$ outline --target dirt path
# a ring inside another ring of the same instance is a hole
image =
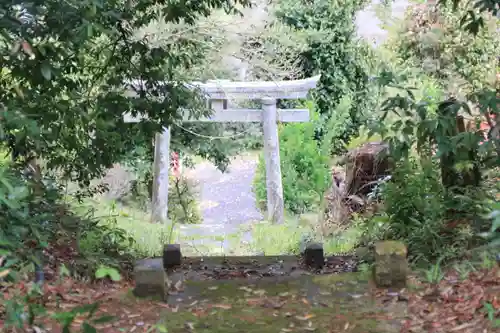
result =
[[[197,244],[220,246],[222,241],[222,247],[226,250],[230,244],[230,236],[239,233],[243,225],[262,220],[263,216],[256,206],[255,198],[252,188],[252,184],[259,157],[255,154],[247,154],[235,158],[230,165],[228,171],[223,173],[209,162],[203,162],[197,165],[194,169],[187,172],[187,177],[194,181],[199,192],[200,207],[202,211],[203,222],[199,225],[185,225],[180,228],[185,236],[192,236]],[[248,232],[243,234],[243,241],[249,242],[250,236]]]

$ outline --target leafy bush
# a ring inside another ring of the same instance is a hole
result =
[[[318,116],[313,112],[314,122],[280,125],[279,129],[280,151],[282,177],[285,209],[292,213],[302,213],[314,209],[319,203],[321,198],[329,183],[330,178],[329,155],[323,153],[314,137],[315,124],[318,120]],[[264,155],[261,153],[254,181],[254,190],[258,202],[261,207],[265,206],[267,195],[266,188],[265,165]]]
[[[383,222],[389,225],[385,238],[403,240],[408,244],[410,258],[414,261],[426,260],[431,261],[440,258],[444,260],[456,257],[465,251],[473,234],[467,223],[461,224],[455,224],[448,220],[448,215],[450,203],[440,182],[439,173],[430,165],[421,165],[414,157],[399,163],[393,173],[391,181],[383,184],[381,191],[381,197],[385,204],[385,213],[373,219],[371,223],[378,223]]]
[[[117,224],[116,218],[112,216],[108,216],[104,221],[96,218],[84,220],[78,241],[78,251],[83,260],[78,266],[72,267],[76,273],[85,276],[93,276],[98,267],[104,265],[118,268],[122,271],[130,272],[132,268],[131,264],[135,258],[139,257],[140,253],[136,252],[135,239],[129,234],[127,230],[120,228]]]

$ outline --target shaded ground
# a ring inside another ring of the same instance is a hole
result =
[[[169,272],[169,277],[174,283],[179,280],[199,281],[216,280],[243,279],[247,281],[259,280],[265,277],[299,277],[308,276],[312,274],[320,274],[322,275],[357,271],[358,268],[357,263],[358,259],[353,256],[332,256],[326,257],[324,266],[320,268],[314,268],[308,267],[304,262],[302,257],[290,255],[286,256],[257,256],[224,256],[194,257],[184,258],[181,267]],[[148,265],[155,266],[162,266],[162,258],[155,258],[151,259],[147,259]]]
[[[406,304],[395,306],[391,304],[381,306],[370,292],[369,282],[359,274],[345,275],[315,276],[304,276],[300,278],[265,278],[250,284],[244,280],[188,282],[183,296],[174,295],[170,296],[172,308],[177,310],[175,314],[166,314],[163,324],[170,332],[185,332],[186,328],[194,331],[207,333],[218,332],[313,332],[378,332],[382,333],[399,332],[406,310]]]
[[[51,318],[56,313],[73,310],[77,317],[71,322],[72,332],[80,329],[86,321],[92,323],[93,319],[111,315],[111,321],[93,323],[98,332],[151,332],[188,333],[287,332],[416,333],[430,332],[437,333],[491,333],[500,332],[500,268],[489,269],[474,271],[465,276],[454,271],[449,272],[438,284],[422,283],[414,278],[410,279],[409,288],[401,290],[376,289],[367,278],[367,273],[349,273],[333,275],[314,275],[295,277],[280,277],[265,278],[255,281],[243,278],[232,280],[174,281],[167,301],[137,299],[132,296],[130,283],[103,283],[93,284],[68,278],[47,283],[44,287],[43,297],[31,299],[31,304],[44,303],[47,315],[35,321],[37,328],[34,332],[61,332],[61,325]],[[0,304],[0,327],[4,327],[5,308],[13,294],[23,295],[29,286],[25,283],[10,287],[5,282],[0,287],[8,302]],[[99,309],[89,321],[82,305],[99,302]],[[83,312],[80,316],[76,309]],[[493,327],[496,320],[498,327]]]

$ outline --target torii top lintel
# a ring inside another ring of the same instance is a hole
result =
[[[321,76],[319,75],[307,79],[287,81],[260,81],[248,82],[221,80],[215,80],[207,83],[193,82],[185,85],[188,87],[200,90],[207,95],[207,99],[217,100],[232,99],[260,99],[264,98],[287,99],[307,98],[308,91],[315,88]],[[132,86],[139,86],[140,81],[133,81]]]

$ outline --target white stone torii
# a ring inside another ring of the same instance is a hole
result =
[[[284,204],[279,149],[279,143],[277,122],[309,122],[309,109],[276,109],[277,99],[293,99],[306,98],[309,90],[315,88],[320,76],[311,77],[313,78],[292,81],[240,82],[235,82],[224,80],[214,80],[207,83],[193,82],[187,86],[200,89],[210,102],[213,113],[209,118],[191,119],[188,114],[184,118],[183,122],[259,122],[263,123],[264,150],[266,170],[267,204],[267,218],[276,223],[284,223]],[[168,193],[170,161],[169,157],[170,133],[169,128],[164,128],[164,132],[156,134],[155,139],[154,170],[154,180],[152,198],[152,222],[167,222],[168,204]],[[224,101],[229,99],[242,100],[260,100],[263,109],[224,108]],[[143,116],[134,117],[127,113],[124,117],[125,122],[139,122]]]

